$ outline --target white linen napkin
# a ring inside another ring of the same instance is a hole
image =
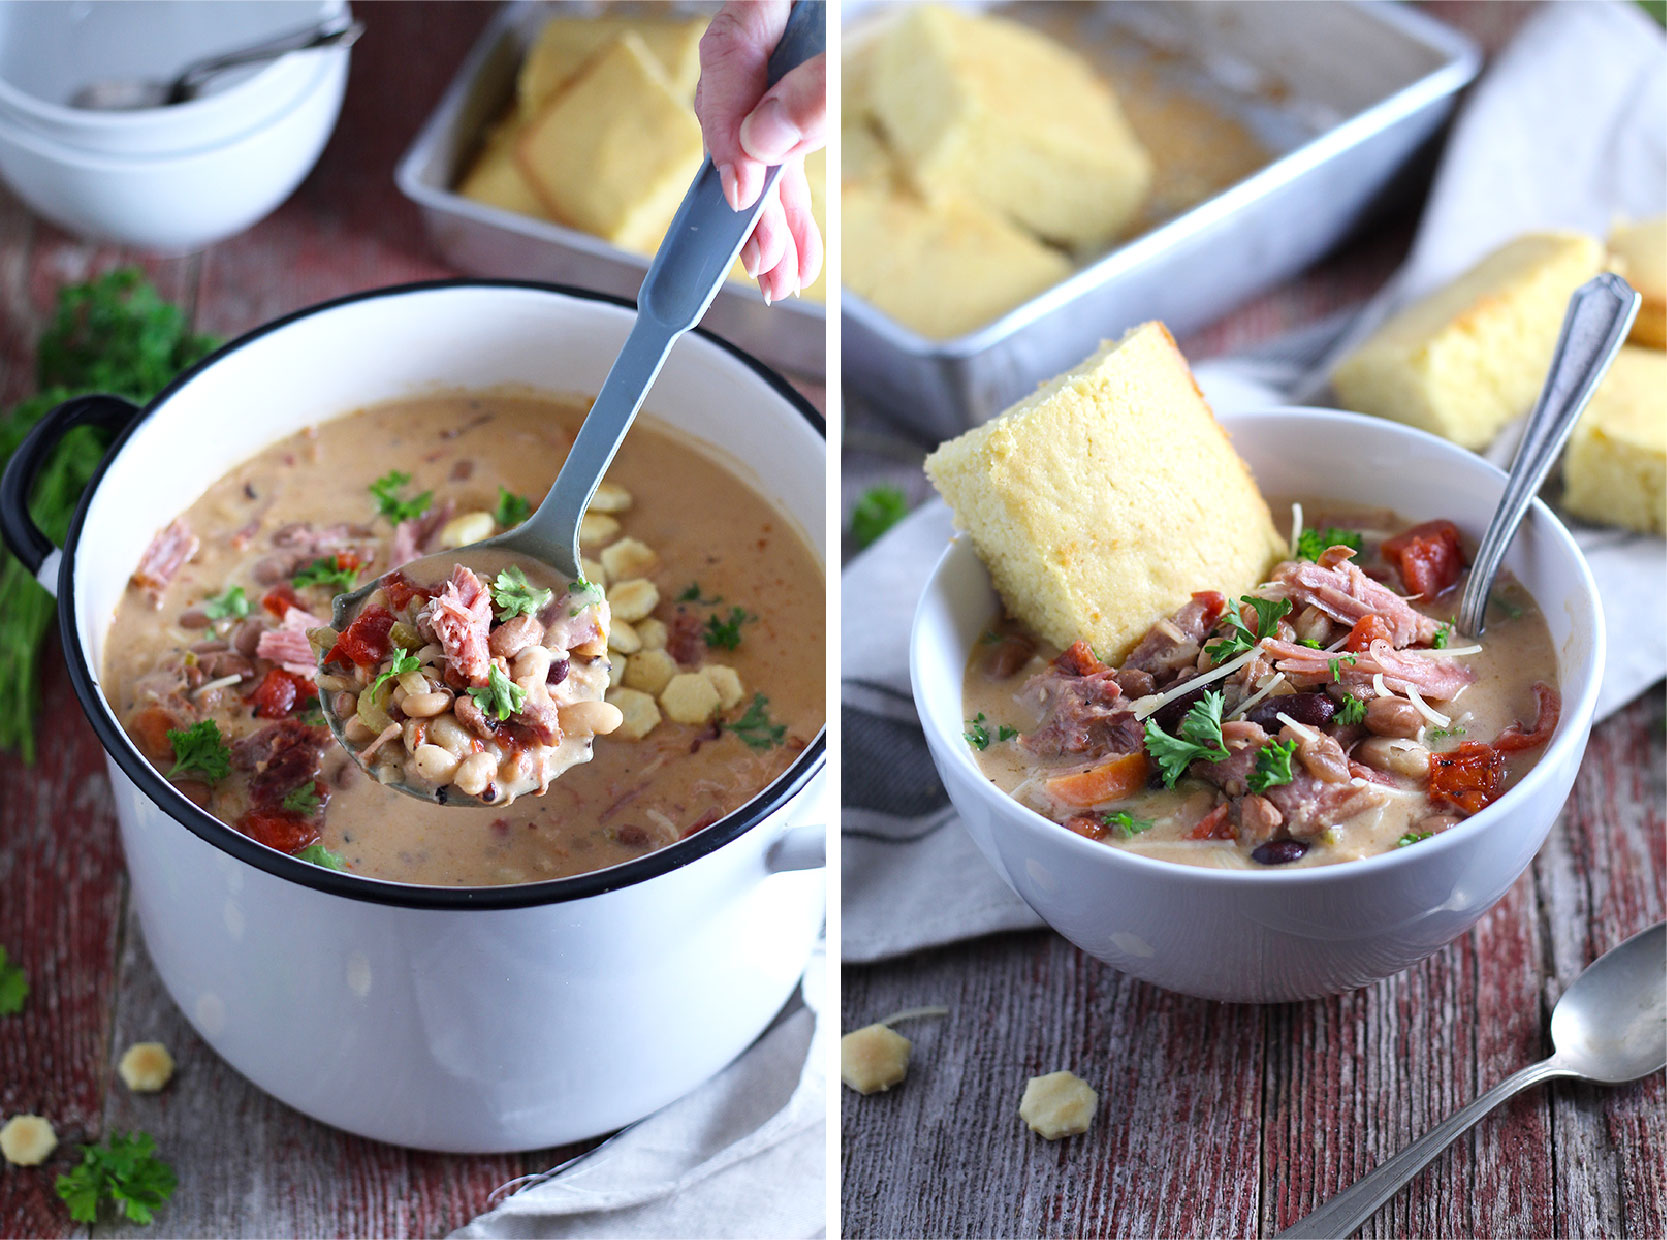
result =
[[[1325,375],[1331,364],[1394,306],[1458,274],[1497,245],[1526,230],[1577,227],[1602,236],[1616,215],[1647,216],[1667,211],[1667,44],[1658,27],[1631,4],[1562,0],[1538,12],[1488,70],[1454,127],[1408,263],[1377,298],[1295,350],[1276,342],[1256,356],[1204,363],[1195,369],[1200,385],[1218,413],[1291,403],[1329,403]],[[844,766],[842,958],[849,963],[873,961],[991,932],[1036,926],[1042,923],[999,879],[958,825],[930,762],[913,710],[907,668],[908,633],[921,586],[953,532],[948,506],[932,498],[848,566],[843,574]],[[1596,577],[1606,616],[1609,656],[1597,711],[1601,720],[1667,674],[1667,544],[1661,539],[1570,523]],[[1515,431],[1508,429],[1489,456],[1507,466]]]
[[[759,1040],[726,1069],[692,1093],[626,1129],[590,1153],[505,1198],[497,1208],[452,1233],[454,1238],[756,1237],[786,1240],[824,1236],[826,1220],[826,1084],[822,1003],[826,973],[824,951],[819,946],[798,993]]]

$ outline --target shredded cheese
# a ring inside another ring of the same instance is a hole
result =
[[[1286,678],[1283,673],[1275,673],[1255,694],[1240,704],[1229,717],[1235,719],[1243,716],[1265,698],[1279,685],[1285,682]]]
[[[243,678],[242,674],[232,674],[204,683],[194,691],[193,696],[200,696],[210,690],[217,689],[239,683]]]
[[[1297,555],[1301,532],[1303,527],[1303,511],[1300,502],[1292,502],[1292,524],[1290,542],[1290,555],[1294,559]]]
[[[1383,676],[1381,672],[1373,674],[1372,683],[1374,691],[1379,697],[1387,698],[1395,696],[1387,686]]]
[[[1439,727],[1446,728],[1451,724],[1450,717],[1435,710],[1426,703],[1415,686],[1409,683],[1405,686],[1407,695],[1417,709],[1428,719]]]
[[[1440,657],[1449,657],[1466,656],[1483,652],[1484,647],[1478,644],[1463,647],[1440,649],[1417,650],[1409,653]]]
[[[1297,721],[1285,712],[1278,712],[1277,717],[1280,721],[1293,729],[1306,741],[1313,741],[1318,739],[1318,733],[1311,728]]]
[[[1168,702],[1191,692],[1200,687],[1229,675],[1258,654],[1260,650],[1260,642],[1222,665],[1205,674],[1180,683],[1161,694],[1153,695],[1140,699],[1140,703],[1151,703],[1147,705],[1136,704],[1133,714],[1136,720],[1144,720]]]

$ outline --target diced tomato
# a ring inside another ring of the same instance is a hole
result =
[[[335,554],[334,563],[337,570],[351,570],[356,571],[364,565],[366,561],[354,551],[346,551]]]
[[[1065,828],[1090,840],[1102,840],[1110,831],[1100,819],[1089,815],[1076,815],[1067,819],[1063,824]]]
[[[1055,663],[1064,670],[1078,676],[1087,676],[1110,671],[1108,665],[1101,661],[1085,641],[1079,640],[1056,658]]]
[[[1509,752],[1536,747],[1547,742],[1554,731],[1560,715],[1560,695],[1556,688],[1542,682],[1537,682],[1532,686],[1537,699],[1537,716],[1532,732],[1524,732],[1520,723],[1512,723],[1493,741],[1493,748],[1500,752]]]
[[[286,853],[293,853],[320,840],[320,830],[318,824],[299,814],[288,810],[257,809],[249,811],[239,818],[235,825],[240,832],[262,844]]]
[[[1465,565],[1459,533],[1455,525],[1448,520],[1436,520],[1419,525],[1387,540],[1382,547],[1383,557],[1397,568],[1408,593],[1422,598],[1432,598],[1454,585]]]
[[[336,643],[325,657],[325,662],[349,661],[364,666],[375,666],[390,653],[391,647],[388,635],[395,620],[393,613],[381,606],[372,606],[364,609],[339,636]]]
[[[1431,755],[1428,794],[1432,802],[1451,805],[1467,815],[1477,813],[1498,797],[1504,769],[1504,758],[1492,746],[1477,742],[1467,742],[1454,749]]]
[[[1222,593],[1212,590],[1193,592],[1192,599],[1203,604],[1204,608],[1202,618],[1207,626],[1213,627],[1216,621],[1226,612],[1228,600]]]
[[[275,587],[264,595],[261,600],[262,608],[281,620],[290,609],[298,605],[296,593],[292,585],[286,582]]]
[[[401,572],[396,570],[382,578],[380,584],[387,595],[394,611],[403,611],[413,598],[420,597],[426,599],[434,597],[435,591],[412,582]]]
[[[1223,803],[1210,810],[1199,822],[1187,838],[1194,839],[1236,839],[1236,828],[1231,818],[1228,803]]]
[[[179,728],[179,722],[171,712],[159,706],[151,706],[138,711],[129,721],[130,730],[137,735],[141,748],[153,762],[173,758],[173,750],[166,734],[168,730]]]
[[[1356,622],[1345,642],[1345,650],[1357,653],[1366,651],[1373,640],[1384,640],[1393,643],[1393,629],[1380,615],[1373,613],[1365,616]]]
[[[317,694],[316,685],[311,681],[279,668],[272,668],[258,686],[244,699],[254,705],[256,717],[271,719],[284,718],[292,711],[298,701],[304,701]]]

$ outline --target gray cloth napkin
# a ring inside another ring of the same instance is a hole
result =
[[[1615,215],[1648,216],[1667,210],[1667,46],[1660,29],[1631,4],[1562,0],[1536,14],[1491,66],[1454,127],[1407,265],[1365,308],[1294,333],[1248,356],[1203,363],[1195,373],[1213,408],[1222,413],[1289,403],[1327,403],[1329,365],[1396,305],[1450,278],[1511,237],[1536,228],[1573,227],[1604,235]],[[908,633],[922,583],[954,532],[946,505],[933,498],[847,566],[843,576],[844,784],[842,957],[848,964],[874,961],[978,935],[1042,924],[990,868],[957,823],[929,758],[912,705],[907,666]],[[1597,712],[1601,720],[1667,674],[1667,542],[1622,531],[1572,525],[1605,600],[1609,658]],[[1509,428],[1488,456],[1506,466],[1516,435]],[[876,460],[867,480],[897,477],[898,464]]]

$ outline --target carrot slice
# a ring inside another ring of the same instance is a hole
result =
[[[1047,781],[1046,788],[1051,798],[1060,804],[1078,808],[1086,808],[1125,800],[1144,788],[1148,775],[1148,760],[1143,750],[1128,754],[1118,755],[1085,771],[1055,777]]]

